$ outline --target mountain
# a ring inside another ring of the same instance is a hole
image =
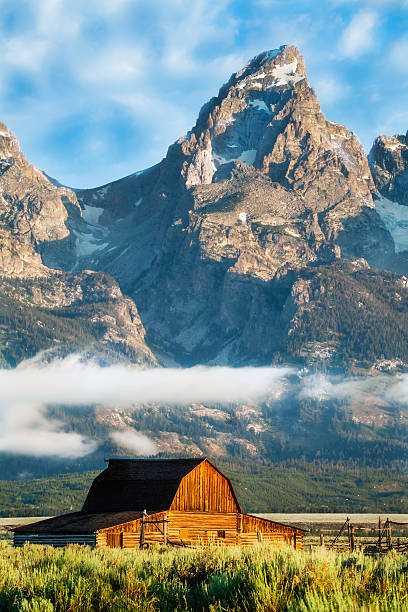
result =
[[[222,86],[217,96],[204,105],[192,130],[169,147],[166,157],[155,166],[94,189],[72,190],[28,164],[14,135],[0,123],[0,366],[10,368],[39,353],[43,360],[77,351],[106,363],[126,361],[145,366],[209,364],[238,365],[288,363],[320,370],[376,375],[380,371],[399,371],[408,369],[408,243],[407,136],[378,137],[367,160],[358,138],[345,127],[326,120],[307,77],[303,58],[294,46],[286,46],[259,54]],[[272,461],[353,461],[360,465],[400,462],[406,454],[407,413],[391,402],[379,402],[374,390],[351,400],[335,401],[301,399],[229,406],[197,405],[176,408],[137,405],[127,414],[117,406],[95,407],[90,417],[54,406],[51,413],[69,424],[72,430],[106,441],[112,428],[129,428],[148,433],[163,454],[204,452],[216,457]],[[26,459],[7,455],[0,462],[0,476],[7,477],[26,471]],[[110,447],[107,442],[94,454],[75,463],[75,469],[96,468]],[[40,459],[29,466],[35,474],[74,469],[69,461],[62,468]]]
[[[86,220],[86,208],[83,212],[73,190],[54,185],[46,175],[29,164],[20,150],[17,138],[0,122],[0,365],[14,366],[24,359],[44,350],[48,351],[48,358],[78,350],[99,354],[105,359],[127,359],[140,363],[157,363],[144,341],[145,331],[133,300],[123,295],[117,283],[109,275],[91,270],[70,271],[76,267],[76,252],[86,248],[90,236]]]
[[[288,46],[258,55],[220,89],[219,94],[203,107],[194,129],[169,148],[166,158],[155,167],[98,189],[76,193],[83,209],[98,211],[98,231],[104,231],[106,246],[84,258],[81,264],[109,272],[135,301],[147,331],[147,342],[178,362],[187,365],[202,362],[224,364],[268,363],[280,355],[285,359],[301,359],[314,351],[315,342],[326,344],[329,354],[348,360],[356,341],[349,342],[349,330],[341,326],[343,304],[335,299],[336,319],[332,326],[319,332],[305,329],[314,307],[326,309],[321,292],[308,289],[320,266],[328,266],[345,281],[352,303],[357,304],[360,288],[355,283],[353,265],[347,275],[341,261],[362,258],[371,266],[383,269],[394,255],[394,243],[372,201],[374,185],[362,146],[351,131],[324,118],[315,93],[308,83],[303,59],[295,47]],[[378,346],[358,356],[371,360]],[[368,318],[378,307],[368,305]],[[386,350],[387,356],[397,356]]]
[[[389,267],[399,273],[406,273],[408,269],[408,235],[407,231],[408,225],[408,132],[407,135],[380,136],[375,140],[368,157],[371,170],[376,189],[376,207],[393,238],[397,255],[389,263]]]
[[[94,347],[116,334],[117,345],[128,346],[126,324],[132,328],[131,352],[160,363],[265,364],[275,360],[313,362],[322,358],[336,366],[359,362],[372,363],[378,356],[408,360],[405,325],[394,325],[401,314],[405,317],[405,288],[398,276],[385,275],[378,270],[405,271],[403,258],[397,256],[388,221],[373,199],[381,173],[384,191],[391,170],[380,154],[370,160],[375,182],[361,144],[351,131],[324,118],[316,95],[308,81],[303,58],[294,46],[287,46],[260,54],[234,75],[202,109],[193,130],[170,147],[165,158],[155,166],[99,188],[75,191],[62,187],[26,162],[16,140],[3,124],[0,131],[2,208],[2,266],[4,278],[23,279],[56,277],[68,287],[77,287],[94,271],[100,271],[99,283],[117,282],[116,292],[132,312],[125,324],[94,338]],[[378,333],[361,343],[368,325],[380,318]],[[407,145],[401,136],[395,147],[394,165],[401,167],[400,151]],[[321,313],[326,326],[316,325],[315,312]],[[400,292],[404,299],[396,304],[389,296]],[[404,192],[403,176],[392,189]],[[379,313],[386,311],[390,315],[384,323]],[[377,287],[372,298],[373,277]],[[110,316],[102,315],[106,327]]]

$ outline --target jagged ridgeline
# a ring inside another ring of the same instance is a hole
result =
[[[16,140],[4,124],[0,124],[0,232],[1,312],[0,345],[2,364],[11,366],[43,349],[51,348],[60,353],[80,348],[100,353],[106,351],[139,363],[175,361],[179,363],[265,364],[275,360],[326,361],[333,364],[370,363],[382,358],[408,361],[406,278],[405,237],[407,143],[405,137],[378,138],[369,156],[375,183],[360,142],[351,131],[324,118],[315,93],[308,82],[303,58],[295,47],[287,46],[258,55],[220,89],[219,94],[203,106],[194,129],[170,147],[166,157],[155,166],[99,188],[75,191],[59,185],[27,162]]]
[[[407,320],[408,264],[405,254],[408,146],[406,137],[378,138],[370,155],[370,165],[356,136],[344,127],[326,120],[307,77],[303,58],[294,46],[286,46],[259,55],[233,76],[202,109],[193,130],[170,147],[165,158],[155,166],[99,188],[75,191],[62,186],[27,162],[13,134],[0,123],[0,355],[3,365],[13,366],[42,349],[52,349],[60,354],[79,349],[121,360],[150,364],[267,364],[275,361],[322,362],[335,367],[371,366],[380,359],[408,361]]]
[[[14,135],[0,122],[0,367],[13,367],[45,350],[45,359],[78,351],[107,363],[127,361],[141,366],[179,364],[259,365],[280,362],[362,373],[406,369],[408,361],[408,137],[378,137],[367,160],[358,138],[344,127],[326,120],[306,75],[305,62],[296,47],[287,46],[260,54],[232,77],[203,108],[191,132],[169,147],[166,158],[152,167],[96,189],[74,190],[64,187],[27,162]],[[408,412],[403,408],[377,401],[369,389],[363,398],[320,402],[292,395],[258,405],[164,407],[135,405],[133,413],[99,406],[89,415],[59,406],[49,407],[49,416],[66,423],[69,429],[101,441],[98,450],[82,459],[56,462],[29,458],[29,473],[37,475],[98,467],[111,450],[107,441],[113,428],[128,427],[147,433],[165,455],[205,453],[251,471],[250,462],[293,463],[293,498],[299,499],[299,469],[312,474],[318,464],[324,476],[317,488],[325,499],[330,466],[336,464],[369,482],[378,481],[381,468],[384,495],[393,492],[396,510],[405,502],[399,471],[407,453]],[[248,475],[243,492],[254,486],[254,495],[269,507],[277,473],[267,485],[261,467]],[[27,457],[2,454],[0,469],[2,479],[27,475]]]

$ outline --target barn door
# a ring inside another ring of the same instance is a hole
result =
[[[107,546],[113,548],[122,548],[123,546],[123,533],[116,533],[108,532],[107,535]]]

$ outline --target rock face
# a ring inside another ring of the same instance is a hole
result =
[[[388,136],[382,135],[375,140],[368,157],[375,185],[378,191],[388,199],[406,206],[408,205],[408,131],[405,136],[401,135]]]
[[[408,269],[408,134],[406,135],[380,136],[375,140],[368,157],[376,190],[375,197],[376,209],[393,238],[395,246],[396,256],[389,258],[387,267],[400,273],[407,274]]]
[[[376,188],[362,147],[352,131],[324,119],[316,94],[309,84],[303,58],[295,47],[286,46],[259,55],[233,76],[202,109],[193,130],[170,147],[166,157],[156,166],[96,189],[74,191],[59,187],[25,161],[12,134],[3,125],[0,132],[1,158],[2,219],[4,230],[2,269],[7,276],[59,278],[79,289],[84,270],[96,270],[112,275],[128,298],[119,298],[133,322],[134,340],[146,357],[153,358],[145,343],[163,357],[181,363],[262,364],[278,358],[301,359],[316,342],[322,354],[331,353],[346,359],[354,354],[342,325],[327,317],[327,329],[319,331],[310,324],[313,307],[330,313],[331,303],[324,298],[327,278],[342,278],[352,301],[359,300],[354,266],[386,268],[400,249],[371,194]],[[379,154],[375,159],[385,186],[391,170]],[[343,260],[352,260],[351,268],[344,268]],[[110,284],[105,275],[99,282]],[[120,334],[126,337],[125,324]]]
[[[269,362],[285,341],[290,327],[285,305],[294,283],[302,270],[342,259],[363,258],[372,265],[381,267],[394,249],[392,240],[373,204],[371,191],[374,187],[366,158],[357,137],[344,127],[325,120],[315,93],[308,83],[303,59],[295,47],[287,46],[257,56],[223,86],[217,96],[204,106],[193,130],[170,147],[166,157],[158,166],[99,189],[78,193],[78,199],[83,205],[100,207],[103,211],[99,221],[107,233],[107,246],[88,264],[108,271],[135,300],[152,343],[183,363],[209,362],[220,363]]]
[[[86,208],[82,211],[73,190],[57,186],[44,174],[28,163],[20,150],[17,138],[0,122],[0,312],[2,343],[0,349],[0,366],[13,365],[43,349],[50,350],[50,356],[80,349],[95,355],[110,355],[110,359],[125,358],[142,363],[156,363],[154,358],[144,341],[145,332],[135,305],[131,299],[124,297],[117,283],[105,274],[88,271],[72,274],[53,268],[69,270],[76,266],[81,248],[92,239],[96,242],[92,231],[93,227],[86,222]]]
[[[0,269],[4,273],[22,277],[38,276],[46,274],[46,269],[40,254],[46,251],[47,243],[59,243],[70,240],[70,232],[66,224],[68,217],[67,207],[79,208],[75,194],[68,189],[55,187],[43,173],[28,163],[20,150],[17,138],[0,122],[0,232],[1,236],[0,253]]]

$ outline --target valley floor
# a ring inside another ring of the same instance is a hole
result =
[[[63,612],[79,611],[83,612],[100,611],[170,612],[185,610],[216,612],[240,611],[347,612],[360,610],[377,612],[408,611],[408,556],[388,554],[377,559],[359,554],[334,554],[320,548],[313,552],[298,552],[288,548],[276,549],[261,545],[248,549],[164,549],[127,551],[118,549],[95,549],[72,546],[62,549],[29,545],[17,550],[4,542],[0,544],[0,609],[6,611],[16,610],[49,612],[56,610]]]

